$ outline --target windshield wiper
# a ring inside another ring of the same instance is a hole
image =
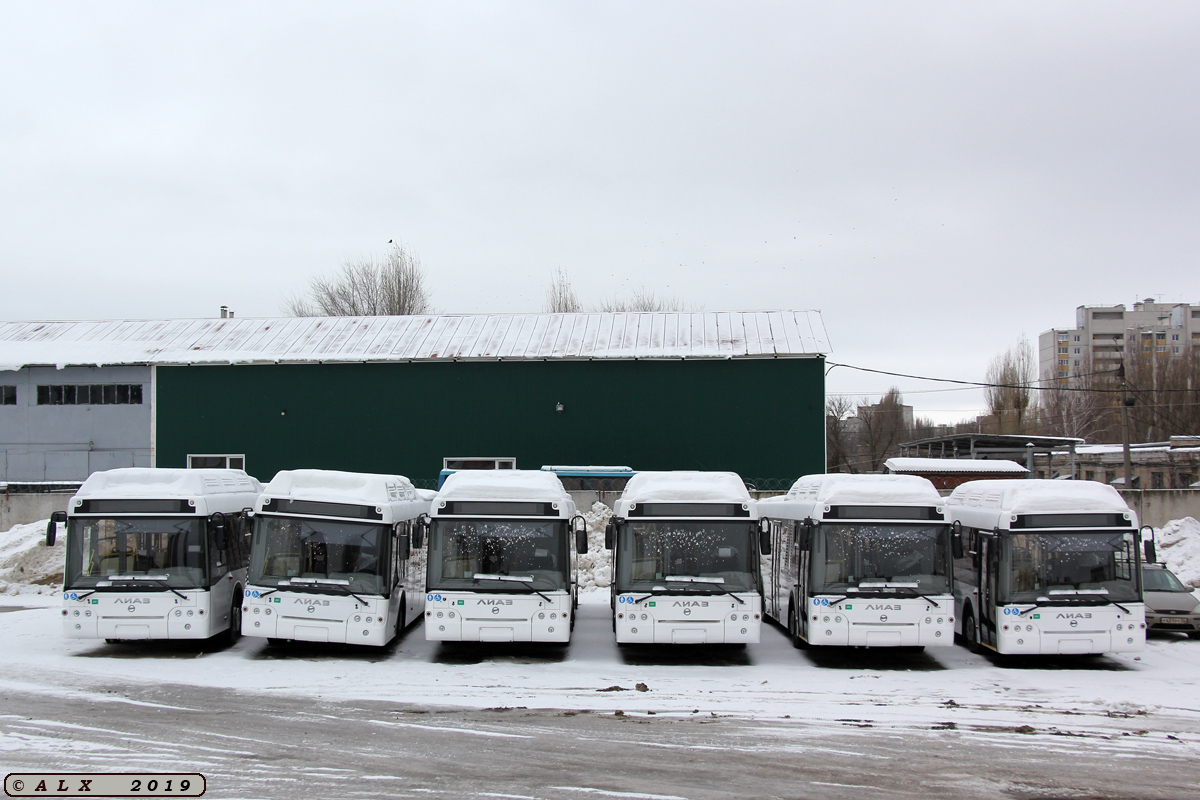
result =
[[[336,579],[294,578],[290,581],[290,586],[295,587],[297,581],[301,582],[303,589],[305,584],[313,584],[314,588],[332,588],[341,589],[346,595],[354,597],[357,600],[364,606],[369,606],[369,603],[349,588],[349,581]]]
[[[491,580],[513,582],[519,582],[529,587],[533,592],[537,594],[549,603],[553,602],[548,596],[544,594],[535,587],[533,583],[534,577],[514,576],[495,574],[485,574],[475,573],[472,577],[472,581],[485,580]]]
[[[151,576],[111,576],[108,580],[115,581],[131,582],[144,581],[152,581],[172,592],[181,598],[186,600],[188,598],[166,582],[166,576],[159,577]]]
[[[1100,589],[1084,589],[1050,590],[1049,595],[1058,595],[1060,600],[1070,598],[1078,601],[1077,605],[1088,604],[1088,600],[1100,600],[1102,604],[1112,604],[1127,614],[1131,614],[1130,610],[1123,605],[1107,597],[1108,589]],[[1047,602],[1051,598],[1037,598]]]
[[[687,576],[668,576],[663,579],[668,582],[680,582],[692,584],[711,585],[728,595],[733,597],[740,605],[746,602],[724,586],[724,579],[718,577],[714,578],[710,578]]]

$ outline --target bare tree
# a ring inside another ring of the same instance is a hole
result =
[[[986,382],[992,385],[985,388],[985,397],[990,413],[995,416],[1000,427],[999,433],[1027,433],[1027,413],[1033,400],[1033,394],[1036,389],[1036,361],[1033,349],[1026,337],[1022,335],[1017,344],[992,360],[986,372]]]
[[[336,275],[313,278],[306,294],[297,295],[285,303],[285,313],[294,316],[374,316],[422,314],[431,312],[429,293],[424,283],[425,275],[419,259],[402,244],[394,244],[382,259],[372,256],[347,260]]]
[[[685,311],[683,302],[677,298],[668,296],[660,296],[642,286],[628,299],[615,297],[603,299],[596,307],[596,311],[607,312],[644,312],[667,311]]]
[[[568,273],[563,268],[559,267],[555,271],[552,277],[551,284],[546,293],[545,311],[549,313],[579,313],[582,309],[577,296],[570,284]]]
[[[873,472],[877,472],[881,470],[886,459],[898,452],[898,445],[907,439],[909,431],[904,418],[904,406],[901,394],[897,387],[892,387],[875,405],[860,405],[856,413],[862,427],[861,438],[861,461],[866,468]]]
[[[854,457],[857,446],[857,438],[851,420],[854,405],[849,397],[842,395],[832,395],[827,398],[825,407],[826,419],[826,444],[827,472],[858,472]]]

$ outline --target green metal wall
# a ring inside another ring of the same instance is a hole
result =
[[[156,452],[158,467],[185,467],[187,453],[246,453],[248,472],[266,482],[280,469],[317,468],[404,474],[421,487],[433,484],[445,456],[516,456],[518,467],[535,469],[545,464],[627,465],[639,470],[670,469],[731,470],[764,489],[781,486],[804,474],[824,471],[824,387],[823,358],[665,361],[452,362],[159,367],[156,371]]]

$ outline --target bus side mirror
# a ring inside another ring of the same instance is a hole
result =
[[[771,555],[771,536],[769,524],[760,525],[759,536],[759,548],[761,556]]]
[[[576,548],[577,554],[584,554],[588,552],[588,547],[587,524],[586,519],[581,515],[577,515],[571,519],[571,525],[576,537]]]
[[[411,533],[411,548],[415,549],[419,549],[424,546],[424,526],[419,522],[418,522],[412,526]]]
[[[55,511],[52,514],[47,525],[46,534],[46,547],[52,547],[56,544],[57,524],[66,522],[67,516],[65,511]]]
[[[397,538],[397,553],[399,560],[404,561],[408,560],[410,556],[410,541],[409,536],[401,534]],[[414,530],[414,537],[416,534]]]
[[[610,521],[607,524],[605,530],[605,548],[609,550],[614,550],[616,530],[614,523]]]
[[[1144,525],[1138,533],[1143,534],[1143,545],[1146,563],[1152,564],[1156,562],[1156,544],[1154,540],[1154,529],[1148,525]],[[1148,537],[1142,533],[1149,531]]]
[[[960,559],[964,557],[964,549],[961,529],[962,529],[961,521],[955,520],[951,525],[951,549],[952,557],[956,559]]]
[[[812,532],[814,525],[811,519],[806,519],[801,523],[798,534],[798,548],[802,550],[806,550],[811,547]]]

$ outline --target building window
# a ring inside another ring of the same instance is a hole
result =
[[[1091,481],[1095,480],[1095,470],[1086,470],[1085,473],[1085,479]]]
[[[245,470],[245,454],[212,454],[192,455],[188,454],[187,459],[187,465],[189,469],[213,468],[220,469],[234,469]]]
[[[37,385],[37,405],[90,405],[143,404],[143,386],[139,384],[91,384],[87,385]]]
[[[1105,483],[1111,484],[1117,479],[1117,475],[1115,470],[1106,470],[1105,477]]]
[[[1061,355],[1064,355],[1068,353],[1068,348],[1066,347],[1059,347],[1057,352]]]
[[[1074,353],[1075,355],[1079,355],[1081,351],[1081,349],[1079,348],[1074,348]]]
[[[1179,334],[1172,334],[1172,340],[1174,341],[1178,341],[1179,339]]]
[[[1152,489],[1165,489],[1164,473],[1160,472],[1152,472],[1151,477]]]
[[[1189,488],[1195,481],[1195,474],[1190,472],[1182,472],[1178,474],[1179,482],[1179,488]]]
[[[0,405],[16,405],[16,386],[4,385],[6,386],[0,386]]]
[[[1080,340],[1080,336],[1079,335],[1075,335],[1074,337],[1074,341],[1077,342],[1081,341]]]

